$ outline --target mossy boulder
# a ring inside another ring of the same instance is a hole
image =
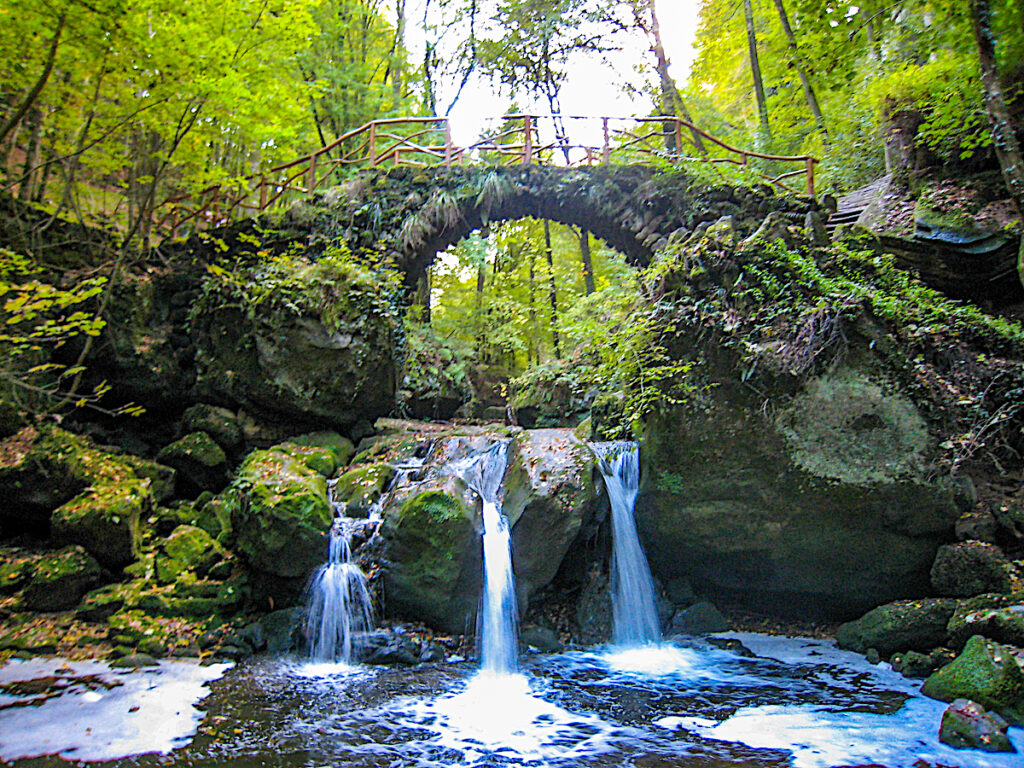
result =
[[[938,594],[955,597],[969,597],[989,593],[1010,593],[1013,588],[1013,565],[998,546],[978,541],[964,541],[939,547],[931,572],[932,585]]]
[[[304,434],[296,437],[290,438],[288,442],[297,445],[329,449],[333,455],[336,466],[340,468],[347,466],[355,454],[356,450],[351,440],[333,431],[318,431]]]
[[[178,473],[178,486],[182,493],[194,497],[203,491],[217,492],[223,488],[227,480],[227,458],[223,449],[206,432],[192,432],[164,447],[157,456],[158,461],[176,469]]]
[[[332,518],[332,510],[328,501],[326,480],[321,474],[309,468],[303,461],[278,450],[256,450],[249,455],[238,470],[236,479],[224,499],[231,509],[232,526],[236,536],[235,549],[253,570],[283,579],[301,581],[327,558],[327,534]],[[301,583],[294,586],[296,591],[301,590]]]
[[[309,468],[328,479],[334,475],[337,465],[334,452],[327,447],[300,445],[288,442],[274,446],[275,450],[285,453],[301,461]]]
[[[22,591],[22,602],[25,608],[37,611],[61,611],[74,607],[85,593],[98,583],[102,576],[102,568],[81,546],[69,546],[53,554],[42,556],[34,561],[30,577]]]
[[[190,571],[204,577],[225,555],[223,548],[204,530],[196,526],[182,525],[175,529],[169,537],[162,544],[156,560],[156,572],[158,580],[162,583],[174,582],[183,572]]]
[[[315,261],[298,256],[285,272],[278,264],[253,266],[228,277],[208,275],[206,289],[193,306],[190,322],[197,349],[197,391],[212,400],[243,407],[248,413],[274,421],[345,426],[371,421],[393,409],[396,379],[395,346],[400,319],[387,299],[388,290],[381,277],[345,259],[323,254]],[[264,294],[272,280],[275,291]]]
[[[991,752],[1016,752],[1007,735],[1008,725],[1005,719],[996,713],[988,713],[979,703],[963,699],[956,699],[943,713],[939,734],[939,741],[956,749],[970,749]]]
[[[980,635],[996,642],[1024,648],[1024,594],[1010,595],[993,595],[980,596],[959,602],[955,611],[948,624],[948,633],[951,646],[958,649],[963,648],[969,638],[975,635]]]
[[[883,603],[930,594],[930,570],[938,547],[949,539],[959,513],[950,486],[930,478],[924,468],[934,447],[927,424],[912,401],[872,372],[871,364],[850,362],[847,366],[808,381],[795,390],[774,392],[781,406],[773,416],[759,410],[764,398],[754,397],[730,373],[710,376],[716,385],[702,397],[701,408],[683,408],[653,416],[645,426],[641,449],[641,487],[636,513],[638,531],[655,577],[664,582],[683,576],[700,583],[705,594],[760,608],[769,603],[778,613],[845,621]],[[708,361],[708,366],[726,365],[726,361]]]
[[[150,483],[150,490],[156,503],[163,503],[173,498],[176,485],[176,471],[171,467],[130,454],[118,454],[117,459],[129,466],[139,479],[148,479]]]
[[[482,557],[477,526],[478,512],[467,500],[467,488],[459,478],[448,477],[430,480],[392,499],[385,512],[381,533],[387,545],[387,557],[390,564],[385,576],[385,590],[388,613],[418,618],[451,632],[469,632],[473,630],[482,576]]]
[[[525,610],[533,596],[552,581],[569,549],[592,518],[598,505],[598,486],[595,480],[595,456],[589,447],[569,428],[524,430],[514,438],[509,448],[502,509],[511,527],[511,544],[516,573],[516,587],[520,606]]]
[[[140,538],[140,520],[145,519],[151,510],[152,500],[148,482],[133,478],[114,484],[99,485],[71,500],[54,511],[51,521],[53,538],[59,543],[80,544],[101,563],[110,569],[121,569],[137,557]]]
[[[233,529],[231,515],[231,506],[223,496],[218,496],[208,501],[201,506],[195,517],[195,525],[204,530],[224,546],[231,546],[233,542]]]
[[[365,517],[369,512],[371,507],[385,492],[395,473],[393,468],[388,462],[359,465],[341,475],[334,485],[334,501],[346,504],[346,515],[353,517]]]
[[[208,434],[224,451],[233,451],[242,445],[244,437],[242,427],[234,413],[225,408],[201,403],[187,409],[182,416],[182,432],[186,434],[201,432]]]
[[[86,438],[52,426],[27,427],[3,442],[0,458],[0,524],[9,532],[27,531],[45,535],[53,511],[89,489],[128,484],[143,488],[150,504],[153,493],[166,493],[167,469],[151,462],[99,449]]]
[[[1024,674],[1011,653],[1001,645],[977,635],[970,638],[961,653],[954,661],[931,675],[922,687],[922,694],[948,703],[961,698],[977,702],[987,710],[996,711],[1014,725],[1024,725]]]
[[[947,625],[957,606],[957,601],[950,599],[922,599],[893,602],[873,609],[857,620],[842,624],[837,630],[836,641],[840,648],[864,653],[873,647],[882,656],[887,658],[895,652],[911,650],[927,653],[937,646],[945,644],[947,637]]]

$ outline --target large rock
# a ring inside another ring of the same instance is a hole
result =
[[[942,546],[938,551],[931,572],[932,584],[937,594],[955,597],[970,597],[987,593],[1010,593],[1013,588],[1013,569],[1010,561],[996,545],[978,541],[965,541]]]
[[[201,403],[188,408],[184,413],[182,419],[182,432],[186,434],[197,432],[203,432],[210,436],[224,451],[232,451],[240,446],[244,438],[243,432],[237,416],[226,408]]]
[[[55,611],[66,610],[75,606],[83,595],[100,581],[102,574],[99,564],[79,546],[69,546],[53,554],[40,557],[34,561],[29,581],[22,590],[22,600],[25,608],[37,611]]]
[[[194,307],[191,324],[197,349],[198,390],[216,400],[232,402],[267,418],[310,424],[320,422],[344,426],[371,420],[392,410],[396,383],[395,338],[398,319],[384,298],[385,289],[373,275],[350,264],[341,266],[328,257],[314,263],[297,259],[290,270],[263,276],[260,266],[227,278],[212,273],[208,278],[208,289]],[[257,302],[251,292],[265,289],[266,280],[275,280],[276,293]]]
[[[687,576],[707,594],[745,602],[758,609],[769,603],[777,612],[842,620],[852,618],[882,603],[930,593],[930,570],[937,548],[950,538],[958,513],[951,489],[928,478],[925,468],[932,444],[927,425],[912,403],[875,375],[853,366],[811,380],[771,419],[759,408],[763,403],[726,376],[708,393],[702,407],[658,416],[648,423],[641,448],[642,482],[636,516],[639,532],[654,574],[662,583]]]
[[[381,532],[387,544],[388,571],[385,585],[389,611],[412,618],[419,618],[451,631],[471,631],[474,626],[482,579],[481,542],[481,500],[463,481],[450,475],[451,463],[480,452],[509,436],[500,430],[462,435],[432,433],[430,460],[414,481],[403,475],[386,504]],[[519,608],[524,613],[535,593],[550,583],[595,506],[594,457],[587,447],[568,429],[522,431],[510,442],[502,489],[501,506],[511,528],[511,543]],[[405,450],[419,450],[423,438],[405,441]]]
[[[373,504],[378,501],[387,489],[395,474],[393,467],[385,462],[359,465],[342,474],[337,480],[334,487],[334,495],[335,501],[346,504],[346,515],[350,517],[363,517],[367,516]]]
[[[204,491],[217,492],[223,488],[227,480],[227,456],[219,444],[206,432],[198,431],[188,434],[163,448],[157,456],[158,461],[176,469],[180,489],[185,494],[193,497]]]
[[[451,632],[470,633],[474,630],[476,609],[479,602],[482,579],[482,559],[479,525],[479,508],[471,504],[466,484],[456,477],[437,477],[393,496],[385,512],[381,533],[387,544],[387,558],[390,564],[385,577],[385,590],[389,612],[422,620]]]
[[[1005,719],[995,713],[989,713],[978,703],[964,699],[957,699],[945,710],[941,722],[939,736],[939,741],[956,749],[972,749],[990,752],[1016,752],[1007,735],[1008,725]]]
[[[957,601],[949,599],[924,599],[896,602],[877,607],[855,621],[844,623],[837,629],[836,640],[839,647],[863,653],[874,647],[885,658],[896,652],[911,650],[927,653],[937,646],[945,644],[947,637],[947,625],[957,606]]]
[[[1014,596],[1008,595],[985,595],[966,600],[960,601],[948,625],[949,640],[952,647],[959,649],[963,648],[969,638],[975,635],[980,635],[996,642],[1024,648],[1024,595],[1018,594]]]
[[[929,697],[948,702],[962,698],[977,702],[986,709],[996,711],[1014,725],[1024,725],[1024,674],[1013,656],[1002,645],[986,640],[980,636],[973,636],[967,643],[960,655],[951,663],[931,675],[922,687],[922,693]]]
[[[51,521],[53,538],[60,544],[80,544],[101,563],[111,569],[123,568],[137,558],[140,540],[140,521],[148,515],[152,508],[152,500],[148,482],[130,478],[118,483],[99,485],[71,500],[54,511]]]
[[[232,527],[236,537],[235,548],[252,569],[284,583],[279,584],[285,594],[296,596],[309,573],[327,560],[327,533],[331,523],[332,511],[327,498],[326,482],[323,476],[298,459],[275,449],[254,451],[246,458],[224,500],[231,509]]]

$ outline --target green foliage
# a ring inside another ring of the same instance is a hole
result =
[[[455,344],[438,336],[432,327],[408,315],[405,322],[405,338],[406,344],[402,383],[402,388],[409,391],[418,399],[438,399],[444,397],[452,397],[467,401],[471,393],[468,375],[471,361],[465,349],[460,350]]]
[[[72,384],[85,370],[82,366],[59,363],[52,359],[53,352],[74,341],[99,335],[106,324],[93,307],[93,300],[102,292],[107,280],[103,277],[85,278],[65,288],[50,284],[26,256],[0,248],[0,352],[0,377],[2,398],[21,410],[33,413],[44,413],[66,405],[98,407],[97,403],[110,388],[105,384],[98,385],[91,393],[70,395]],[[134,406],[125,406],[115,412],[137,414],[142,411]]]

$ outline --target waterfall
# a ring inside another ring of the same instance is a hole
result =
[[[647,560],[639,542],[634,516],[639,480],[639,450],[636,442],[592,443],[609,497],[612,511],[612,538],[613,558],[611,575],[613,618],[613,640],[617,645],[633,646],[657,643],[661,640],[660,623],[657,615],[654,586]]]
[[[501,509],[500,490],[506,467],[508,440],[493,446],[486,452],[455,463],[451,467],[452,473],[463,479],[467,485],[480,495],[483,505],[483,545],[484,579],[483,602],[479,623],[481,669],[486,672],[508,674],[516,672],[518,652],[518,615],[511,558],[510,529]]]
[[[362,639],[373,627],[370,596],[365,575],[351,560],[350,537],[354,519],[338,516],[331,527],[328,562],[315,573],[308,588],[305,624],[306,635],[309,641],[311,658],[323,661],[352,662]]]

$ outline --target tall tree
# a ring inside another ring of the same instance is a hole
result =
[[[551,307],[551,326],[554,354],[556,358],[561,358],[560,341],[558,326],[559,322],[558,297],[555,275],[551,234],[550,221],[544,218],[543,222],[545,255],[548,267],[549,279],[549,299]]]
[[[827,139],[828,133],[823,114],[814,89],[811,83],[798,48],[796,38],[790,23],[783,0],[773,0],[786,38],[790,52],[793,66],[797,71],[808,106],[823,136]]]
[[[761,132],[764,138],[770,138],[770,130],[767,103],[758,53],[757,36],[751,0],[743,0],[744,14],[747,35],[749,64],[753,81],[759,116]]]

